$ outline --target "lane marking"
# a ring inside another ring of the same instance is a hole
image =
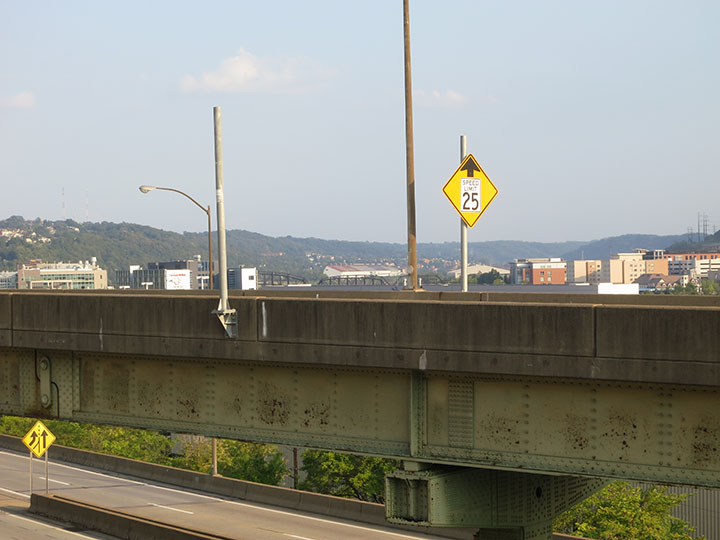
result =
[[[26,498],[30,499],[30,495],[27,495],[23,493],[18,492],[4,488],[0,487],[0,490],[5,492],[9,493]]]
[[[122,477],[91,471],[63,464],[55,463],[56,466],[107,478],[125,481],[129,483],[181,494],[190,497],[195,497],[209,500],[222,502],[247,508],[251,508],[272,513],[306,519],[312,521],[331,524],[364,531],[371,531],[375,533],[398,538],[403,538],[417,540],[423,540],[427,537],[396,533],[366,526],[356,525],[335,520],[324,519],[293,512],[279,510],[260,506],[260,503],[254,504],[243,503],[236,501],[197,493],[189,491],[130,480]],[[17,457],[21,459],[27,459],[27,456],[22,456],[12,453],[0,451],[0,454],[5,454]],[[102,485],[91,489],[101,489]]]
[[[64,482],[50,478],[48,478],[48,482],[52,482],[57,483],[68,486],[72,484],[65,482]],[[38,476],[38,478],[39,478],[44,481],[45,479],[45,477]]]
[[[100,473],[86,469],[71,466],[56,462],[52,464],[55,467],[59,467],[81,472],[91,475],[114,479],[137,485],[149,485],[146,483],[127,479],[119,476],[115,476],[105,473]],[[0,454],[15,457],[21,459],[27,459],[27,456],[24,456],[10,452],[0,450]]]
[[[294,538],[300,540],[315,540],[310,538],[295,535],[286,533],[283,533],[284,536],[289,536],[287,537]]]
[[[37,525],[41,525],[50,528],[55,529],[56,531],[65,533],[79,537],[91,540],[96,540],[92,537],[88,536],[56,526],[51,525],[40,521],[34,520],[9,512],[4,515],[6,515]]]
[[[194,512],[175,508],[158,504],[154,503],[148,503],[149,505],[169,510],[171,510],[188,514],[194,514]]]

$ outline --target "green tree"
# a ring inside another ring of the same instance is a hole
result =
[[[278,485],[289,472],[282,454],[275,446],[228,440],[221,440],[218,445],[218,471],[220,475],[256,482],[273,485]]]
[[[300,483],[299,488],[306,490],[343,497],[354,498],[371,502],[384,503],[385,497],[385,474],[394,470],[400,466],[398,461],[379,458],[313,450],[306,450],[303,454],[303,464],[301,468],[308,476]]]
[[[670,510],[685,499],[685,496],[669,494],[666,487],[654,486],[648,489],[633,487],[627,482],[615,482],[607,487],[559,516],[554,523],[554,531],[601,540],[693,540],[693,530],[687,522],[672,516]]]
[[[217,444],[217,453],[218,473],[223,476],[272,485],[278,485],[289,471],[282,454],[275,446],[220,439]],[[210,473],[212,456],[211,439],[203,437],[188,441],[183,444],[183,454],[172,458],[171,462],[173,466],[203,472]]]
[[[482,284],[494,284],[499,279],[503,283],[502,277],[498,271],[493,268],[489,272],[483,273],[479,273],[477,276],[477,283]]]
[[[708,280],[703,280],[701,284],[701,291],[703,295],[716,295],[720,294],[720,283],[714,281]]]

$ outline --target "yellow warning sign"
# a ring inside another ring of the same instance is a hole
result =
[[[37,421],[35,424],[25,436],[22,440],[23,442],[37,458],[42,457],[47,450],[53,443],[57,439],[54,435],[41,421]]]
[[[498,193],[498,190],[479,165],[472,154],[468,154],[459,167],[444,186],[443,191],[463,220],[469,227],[473,227],[476,222]]]

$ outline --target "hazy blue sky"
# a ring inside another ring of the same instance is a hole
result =
[[[0,216],[141,223],[175,231],[205,231],[206,217],[186,199],[168,192],[139,193],[139,184],[170,186],[187,192],[215,211],[212,106],[222,106],[227,226],[275,236],[312,236],[331,239],[406,242],[402,1],[123,1],[0,1]],[[521,239],[543,241],[586,240],[626,233],[680,234],[697,225],[697,212],[707,212],[712,226],[720,228],[720,1],[449,1],[411,0],[411,21],[418,242],[458,240],[459,218],[440,190],[459,164],[459,135],[466,134],[470,148],[500,193],[469,235],[471,241]]]

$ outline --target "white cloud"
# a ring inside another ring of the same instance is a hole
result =
[[[447,90],[443,92],[436,90],[429,92],[421,90],[415,92],[415,98],[419,106],[447,108],[455,108],[463,106],[467,102],[467,98],[458,92],[451,90]]]
[[[34,93],[25,91],[6,98],[0,98],[0,108],[25,109],[30,109],[35,108],[36,102]]]
[[[238,55],[223,60],[215,71],[207,72],[199,76],[186,75],[181,82],[181,89],[186,92],[252,93],[257,92],[292,93],[305,90],[319,85],[329,75],[329,71],[310,59],[300,58],[289,59],[284,58],[258,57],[241,48]]]
[[[419,106],[442,108],[459,108],[464,106],[469,102],[469,98],[462,94],[454,90],[449,89],[444,92],[436,90],[429,92],[422,90],[414,92],[415,99]],[[495,105],[500,103],[499,99],[493,96],[481,96],[473,98],[473,101],[489,105]]]

